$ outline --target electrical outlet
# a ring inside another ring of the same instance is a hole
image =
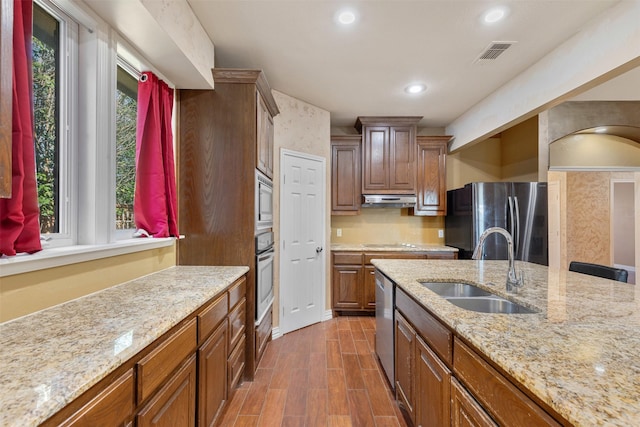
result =
[[[339,228],[337,230],[336,228],[336,233],[337,237],[342,237],[342,230],[343,229]]]
[[[438,231],[438,238],[444,238],[444,230],[440,229]]]

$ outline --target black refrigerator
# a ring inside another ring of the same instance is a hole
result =
[[[548,264],[547,184],[536,182],[477,182],[467,184],[463,188],[447,191],[447,215],[445,219],[445,244],[459,249],[459,259],[470,259],[481,234],[489,227],[502,227],[512,234],[514,242],[515,259],[544,265]],[[483,259],[508,259],[506,239],[501,235],[495,233],[487,237],[484,244]]]

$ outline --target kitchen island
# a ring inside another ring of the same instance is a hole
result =
[[[635,286],[571,272],[556,270],[530,263],[516,262],[516,268],[524,275],[524,286],[514,295],[507,294],[505,288],[507,261],[437,260],[375,260],[371,262],[402,291],[454,333],[455,337],[468,344],[497,370],[505,373],[519,388],[553,413],[561,424],[622,426],[640,425],[640,305]],[[461,281],[473,284],[538,311],[533,314],[488,314],[470,311],[457,307],[420,284],[421,281]]]
[[[227,289],[235,289],[239,306],[243,307],[246,267],[173,267],[0,325],[0,426],[37,426],[87,391],[92,392],[97,384],[105,378],[108,384],[113,372],[122,369],[128,371],[120,377],[129,382],[118,383],[121,378],[114,379],[113,384],[131,384],[127,396],[121,403],[131,411],[125,418],[131,418],[134,408],[132,371],[137,368],[137,401],[153,407],[154,391],[164,380],[157,375],[149,380],[149,393],[145,391],[147,375],[151,366],[164,369],[174,355],[189,352],[185,357],[193,362],[195,347],[222,322],[221,332],[226,333],[226,315],[228,307],[233,309],[231,293],[227,299]],[[176,366],[184,362],[181,358],[175,362]]]

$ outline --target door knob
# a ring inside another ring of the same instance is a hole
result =
[[[322,252],[323,248],[321,247],[317,247],[316,249],[316,253],[318,253]]]

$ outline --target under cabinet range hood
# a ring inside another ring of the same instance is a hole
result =
[[[404,208],[415,207],[417,199],[415,195],[363,195],[363,201],[361,207],[364,208]]]

